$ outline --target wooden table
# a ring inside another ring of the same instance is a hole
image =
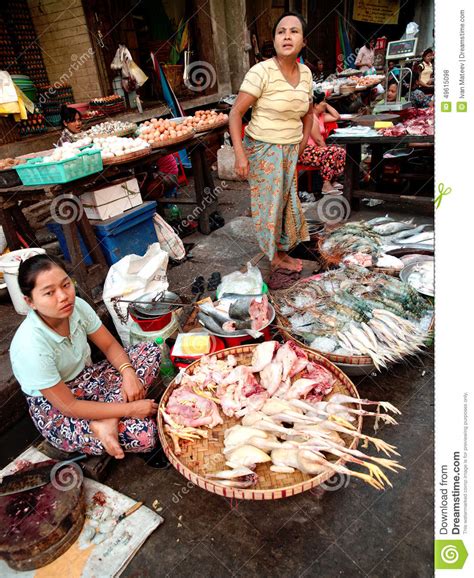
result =
[[[426,136],[406,135],[401,137],[381,136],[359,136],[355,137],[345,136],[338,136],[333,134],[326,139],[327,145],[346,145],[346,159],[344,189],[344,196],[349,202],[352,208],[357,209],[361,198],[367,198],[399,202],[420,206],[433,206],[433,196],[428,197],[411,195],[403,195],[359,188],[361,153],[362,145],[366,144],[370,145],[372,150],[371,173],[372,180],[376,186],[380,181],[384,150],[392,148],[402,148],[406,145],[425,145],[432,146],[434,142],[434,136]]]
[[[103,283],[109,268],[95,236],[93,229],[82,207],[80,195],[126,176],[130,177],[148,170],[150,164],[154,163],[159,157],[173,153],[186,148],[190,154],[195,183],[195,201],[176,201],[182,204],[194,204],[197,208],[195,214],[199,221],[199,229],[204,235],[211,232],[210,215],[218,209],[218,199],[211,172],[206,160],[206,137],[214,132],[227,130],[226,126],[196,135],[193,139],[164,148],[154,149],[149,155],[120,164],[106,165],[101,172],[67,183],[58,185],[13,187],[0,189],[0,223],[3,227],[9,250],[24,248],[19,236],[30,246],[39,246],[37,239],[21,210],[21,203],[27,201],[39,201],[51,197],[55,209],[53,218],[62,225],[71,259],[71,268],[84,296],[91,296],[95,288]],[[80,246],[81,235],[93,262],[91,266],[86,266]],[[67,202],[72,203],[70,214],[65,211]],[[61,196],[61,201],[53,202]]]

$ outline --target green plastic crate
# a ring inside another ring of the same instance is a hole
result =
[[[88,149],[81,152],[81,154],[72,159],[60,161],[42,162],[43,157],[29,159],[26,163],[18,165],[15,168],[23,184],[31,186],[66,183],[100,171],[103,169],[101,154],[99,150]]]

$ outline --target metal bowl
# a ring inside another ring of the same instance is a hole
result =
[[[174,305],[167,303],[160,303],[160,301],[173,302],[180,301],[180,297],[175,293],[166,290],[157,300],[152,302],[153,296],[146,295],[136,302],[132,303],[131,306],[135,315],[140,318],[147,319],[162,316],[179,308],[180,304]],[[143,303],[140,301],[148,301],[149,299],[150,303]]]
[[[433,263],[434,268],[434,258],[429,256],[421,256],[416,260],[411,262],[402,269],[400,273],[400,279],[406,283],[410,284],[417,292],[425,296],[434,297],[434,289],[428,288],[418,288],[413,285],[410,281],[410,277],[413,272],[416,272],[419,267],[424,264],[429,262]]]

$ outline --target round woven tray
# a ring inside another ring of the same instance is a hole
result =
[[[286,318],[277,313],[276,316],[279,326],[278,330],[286,339],[295,341],[298,345],[315,354],[326,358],[330,361],[335,364],[364,365],[375,367],[372,358],[368,356],[344,356],[331,353],[322,352],[309,347],[308,345],[298,340],[298,338],[291,334],[289,330],[283,329],[289,325]]]
[[[194,484],[208,491],[230,498],[254,500],[273,500],[291,496],[314,488],[333,476],[333,472],[312,476],[297,471],[291,474],[274,473],[270,469],[271,463],[258,464],[255,471],[258,475],[258,484],[252,489],[231,488],[220,484],[215,480],[208,480],[207,475],[227,468],[223,453],[224,431],[241,421],[221,414],[225,422],[209,431],[209,439],[202,439],[191,442],[182,443],[182,453],[178,456],[174,453],[172,441],[164,429],[164,423],[161,411],[158,411],[158,428],[161,444],[170,462],[180,473]],[[337,379],[333,392],[342,393],[359,398],[357,389],[347,376],[327,359],[304,346],[310,360],[319,363],[331,372]],[[220,360],[231,354],[237,358],[238,364],[250,364],[256,344],[222,350],[215,355]],[[160,402],[160,408],[164,409],[172,392],[178,385],[173,381],[166,390]],[[342,435],[348,447],[357,448],[358,439]],[[199,367],[200,361],[196,361],[186,368],[185,372],[191,374]],[[362,427],[362,417],[358,417],[357,430],[360,434]],[[344,460],[340,459],[335,463],[344,464]]]
[[[103,159],[103,165],[114,165],[126,163],[133,160],[148,156],[151,152],[151,148],[141,150],[137,151],[124,155]]]
[[[183,135],[172,139],[168,139],[161,141],[155,141],[151,143],[151,148],[154,149],[165,148],[172,145],[190,140],[194,137],[195,131]]]
[[[214,129],[219,128],[228,124],[228,120],[224,120],[217,123],[213,123],[202,125],[196,128],[196,134],[200,134],[204,132],[210,131]]]

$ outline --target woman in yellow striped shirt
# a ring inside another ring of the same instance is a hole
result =
[[[245,77],[230,115],[230,130],[236,157],[235,169],[238,175],[249,180],[251,192],[251,208],[259,245],[271,261],[273,271],[288,273],[289,280],[297,277],[302,267],[300,260],[289,257],[288,252],[299,243],[309,239],[308,230],[297,194],[296,165],[299,155],[305,148],[312,126],[312,75],[308,67],[298,62],[298,56],[305,44],[305,32],[306,24],[302,16],[296,13],[284,13],[275,24],[273,34],[276,56],[252,67]],[[244,141],[241,140],[242,117],[252,106],[252,119],[246,128]]]

